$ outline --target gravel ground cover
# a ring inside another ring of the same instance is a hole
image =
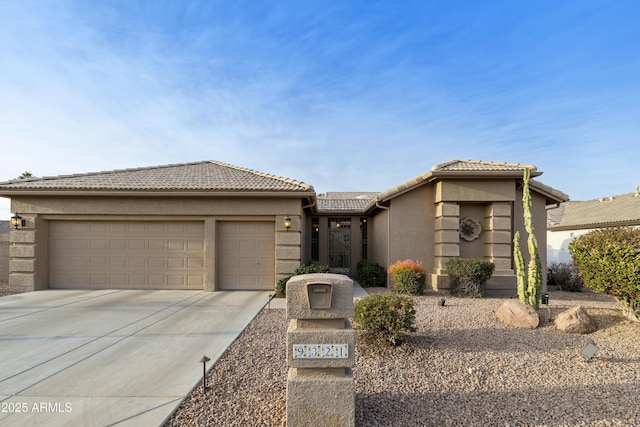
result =
[[[417,311],[417,331],[406,344],[396,348],[384,346],[358,332],[356,347],[356,424],[362,426],[640,426],[640,325],[625,320],[619,313],[615,302],[608,297],[589,292],[575,293],[551,291],[550,307],[539,310],[542,325],[535,330],[522,330],[503,325],[493,314],[504,298],[463,299],[435,293],[414,298]],[[207,382],[210,387],[204,394],[201,385],[196,387],[167,422],[166,426],[285,426],[287,371],[285,353],[287,320],[283,309],[264,309],[252,322],[209,372]],[[597,323],[600,330],[586,336],[557,332],[552,321],[560,312],[574,305],[582,305]],[[586,361],[580,352],[587,337],[595,341],[600,350],[592,360]],[[438,307],[437,300],[446,297],[446,307]],[[377,288],[368,292],[384,292],[388,290]]]

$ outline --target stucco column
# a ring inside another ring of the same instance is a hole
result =
[[[301,231],[302,217],[298,215],[289,215],[292,220],[292,225],[288,231],[282,226],[285,215],[276,217],[276,235],[275,262],[276,282],[282,278],[289,276],[294,273],[295,269],[301,265]]]
[[[487,234],[485,238],[485,258],[495,264],[495,274],[513,274],[511,259],[512,257],[512,213],[511,204],[507,202],[495,202],[487,206],[485,214],[485,223],[487,227],[485,231]]]
[[[434,246],[434,268],[431,277],[431,286],[433,290],[449,288],[449,281],[446,272],[446,262],[451,258],[459,256],[460,252],[459,247],[460,239],[459,235],[460,209],[458,204],[454,202],[440,202],[436,204]]]
[[[487,295],[511,295],[515,287],[515,275],[512,265],[512,221],[513,211],[511,202],[494,202],[487,206],[485,213],[485,251],[484,255],[485,259],[494,263],[495,269],[491,278],[487,283]]]
[[[36,267],[37,231],[34,226],[36,220],[32,217],[22,216],[25,221],[25,226],[20,229],[11,229],[9,239],[9,287],[10,291],[15,293],[28,292],[37,290]]]

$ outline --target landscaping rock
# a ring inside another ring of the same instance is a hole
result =
[[[520,328],[529,329],[534,329],[538,327],[540,321],[539,316],[535,310],[531,307],[522,303],[518,300],[508,300],[499,307],[496,311],[496,315],[500,320],[508,325]]]
[[[588,334],[596,331],[597,327],[595,323],[583,308],[582,306],[575,306],[559,314],[555,321],[556,329],[569,333]]]

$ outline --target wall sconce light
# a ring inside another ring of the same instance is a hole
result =
[[[16,228],[15,229],[17,230],[23,228],[25,225],[25,220],[16,212],[11,218],[11,226]]]
[[[287,215],[284,219],[284,223],[283,224],[285,228],[287,231],[288,232],[292,225],[292,220],[289,216],[288,213]]]
[[[581,353],[585,358],[588,361],[592,358],[599,349],[595,343],[592,339],[588,339],[587,338],[585,347],[583,348]]]

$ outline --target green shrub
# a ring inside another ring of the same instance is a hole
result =
[[[389,272],[392,278],[395,290],[401,293],[405,293],[413,295],[420,295],[424,293],[426,286],[426,272],[421,263],[409,259],[401,261],[398,261],[389,267]]]
[[[318,265],[310,264],[306,265],[297,267],[293,274],[289,276],[282,278],[277,282],[276,287],[276,296],[281,297],[286,297],[286,284],[290,278],[297,275],[317,273],[329,273],[331,268],[327,265]]]
[[[357,264],[357,279],[360,285],[364,287],[385,287],[386,277],[385,269],[377,263],[366,260],[360,260]]]
[[[565,291],[578,292],[582,291],[584,284],[578,273],[576,266],[572,263],[565,263],[553,262],[548,266],[547,282],[548,286],[557,286],[560,290]]]
[[[482,259],[470,258],[450,258],[445,265],[450,282],[451,293],[458,296],[479,297],[483,296],[483,284],[490,278],[494,271],[495,267],[493,263]]]
[[[640,322],[640,230],[628,227],[620,227],[592,231],[575,239],[570,243],[569,248],[580,276],[587,287],[596,292],[612,295],[620,302],[623,308],[624,315],[631,320]]]
[[[382,339],[386,342],[396,346],[404,342],[408,339],[408,332],[415,332],[415,311],[413,301],[410,297],[391,293],[384,294],[372,294],[355,302],[355,314],[353,320],[357,328],[364,330],[365,332]]]

